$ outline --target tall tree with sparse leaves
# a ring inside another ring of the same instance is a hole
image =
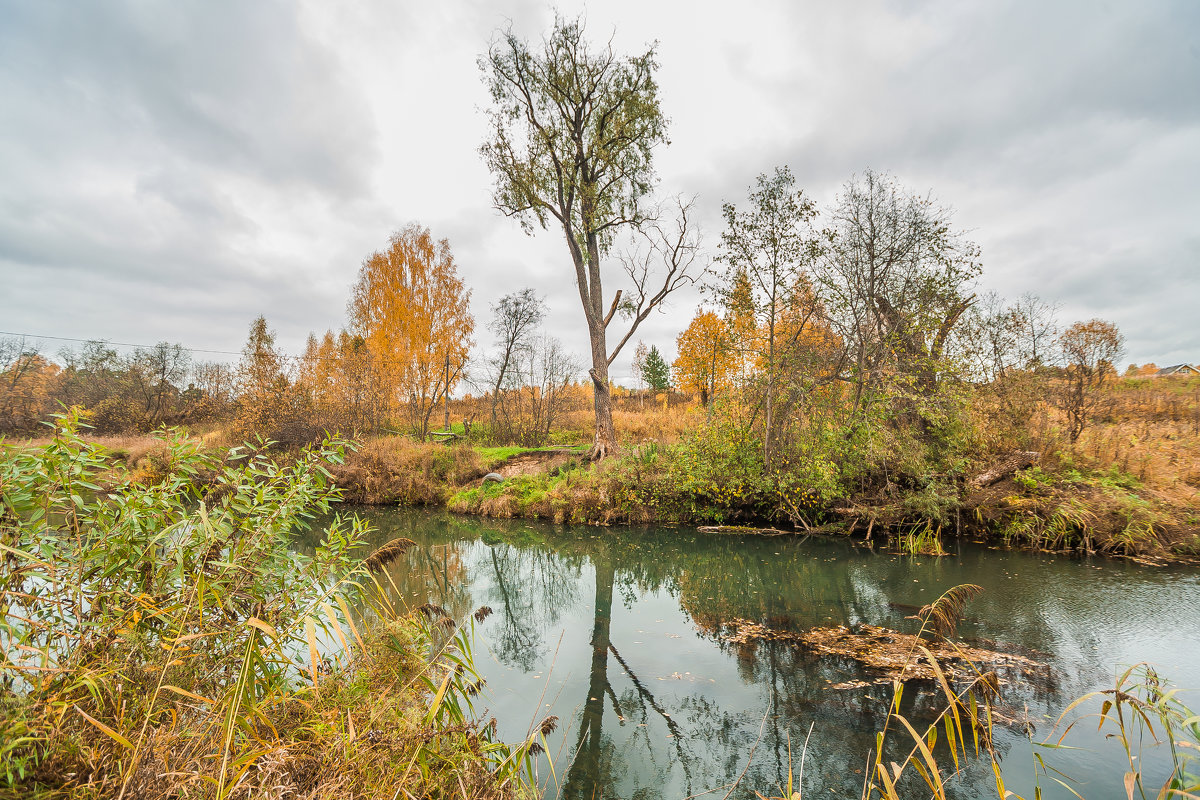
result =
[[[509,28],[501,33],[479,64],[493,101],[489,114],[493,132],[480,150],[495,179],[494,204],[504,214],[519,218],[526,231],[554,226],[562,230],[570,256],[589,336],[595,417],[594,459],[616,451],[608,369],[638,326],[672,291],[692,279],[687,273],[699,246],[688,227],[687,206],[681,203],[676,225],[657,225],[658,212],[649,207],[648,197],[655,182],[653,150],[666,142],[666,120],[659,105],[654,46],[636,56],[620,56],[609,46],[593,49],[585,38],[582,21],[558,18],[539,48],[532,48]],[[629,286],[605,297],[606,257],[621,231],[646,233],[663,268],[651,272],[649,260],[631,259],[622,264]],[[620,312],[628,322],[627,331],[610,352],[607,331]]]
[[[535,332],[545,316],[546,308],[544,300],[530,287],[504,296],[492,307],[493,319],[487,326],[496,338],[497,351],[490,364],[494,370],[491,404],[491,422],[494,436],[497,423],[497,410],[502,392],[513,378],[526,354],[532,350]]]
[[[775,410],[779,359],[781,352],[781,318],[787,309],[796,305],[794,295],[808,286],[802,279],[806,268],[820,250],[819,242],[810,225],[817,214],[816,206],[796,185],[788,167],[778,167],[772,176],[760,175],[749,193],[749,207],[740,210],[730,202],[723,205],[727,229],[722,233],[720,259],[730,267],[725,280],[717,285],[717,293],[728,306],[742,305],[741,314],[751,313],[758,324],[757,353],[764,380],[764,460],[769,464],[776,425]]]

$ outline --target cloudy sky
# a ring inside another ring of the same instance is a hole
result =
[[[502,25],[534,40],[552,25],[554,8],[543,2],[124,2],[0,1],[0,331],[140,343],[168,340],[198,349],[238,351],[253,317],[264,313],[286,350],[298,352],[308,332],[343,326],[349,289],[365,256],[385,246],[390,232],[414,220],[449,240],[471,295],[482,345],[491,304],[506,292],[533,285],[552,305],[547,330],[580,354],[587,350],[576,289],[560,233],[527,235],[491,207],[491,179],[478,154],[488,100],[476,62]],[[900,182],[955,209],[955,223],[983,248],[982,288],[1013,297],[1029,290],[1060,304],[1063,322],[1100,316],[1115,322],[1128,337],[1127,361],[1200,362],[1200,7],[1198,2],[745,2],[561,3],[564,15],[585,14],[589,35],[630,54],[658,41],[660,92],[672,143],[656,154],[662,192],[697,194],[707,244],[716,249],[722,200],[741,201],[756,175],[787,163],[806,192],[827,208],[842,182],[866,168],[893,173]],[[669,353],[701,297],[692,292],[646,323],[639,337]],[[44,337],[48,353],[63,344]]]

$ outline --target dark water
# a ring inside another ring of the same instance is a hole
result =
[[[733,620],[748,620],[799,632],[815,626],[868,623],[915,633],[912,611],[958,583],[977,583],[986,591],[968,605],[958,635],[1029,655],[1052,666],[1044,675],[1004,687],[1006,711],[1032,722],[1038,742],[1050,732],[1054,718],[1077,696],[1109,686],[1124,667],[1147,659],[1176,686],[1200,688],[1200,574],[1193,568],[1152,569],[1106,559],[1083,560],[1005,552],[967,544],[945,558],[907,557],[865,550],[843,539],[704,535],[693,530],[566,527],[520,521],[495,521],[407,510],[360,509],[377,528],[374,545],[405,535],[421,545],[390,566],[391,578],[409,604],[437,603],[461,620],[483,604],[495,613],[476,628],[476,663],[488,682],[487,709],[499,719],[502,738],[518,742],[548,713],[562,720],[538,769],[550,797],[683,798],[740,781],[733,797],[779,794],[790,767],[798,774],[805,737],[804,797],[860,797],[868,756],[890,700],[890,686],[834,690],[831,685],[869,677],[851,662],[818,657],[786,641],[760,641],[751,646],[730,641]],[[1008,788],[1032,799],[1034,752],[1074,779],[1073,787],[1089,800],[1123,797],[1124,754],[1116,744],[1103,740],[1094,721],[1077,726],[1069,742],[1085,749],[1043,751],[1015,727],[998,727],[996,737]],[[955,797],[996,797],[994,781],[987,763],[975,763],[952,781]],[[905,690],[916,717],[936,699],[932,690],[914,685]],[[1141,754],[1148,775],[1163,763],[1158,747]],[[1046,797],[1071,797],[1046,776],[1040,782]],[[908,796],[928,796],[912,786]],[[1189,704],[1200,709],[1200,693]]]

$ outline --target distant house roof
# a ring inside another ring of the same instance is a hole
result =
[[[1155,377],[1200,375],[1200,369],[1188,364],[1178,364],[1160,369],[1155,373]]]

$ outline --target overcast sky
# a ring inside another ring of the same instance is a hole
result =
[[[535,40],[553,24],[554,8],[543,2],[94,2],[0,1],[0,330],[237,351],[253,318],[264,313],[287,351],[299,351],[308,332],[342,327],[350,287],[364,257],[386,245],[390,232],[416,220],[448,239],[471,295],[481,345],[491,304],[506,293],[530,285],[546,295],[552,309],[546,329],[579,354],[587,352],[579,302],[561,232],[527,234],[491,207],[491,179],[479,156],[488,100],[476,62],[501,25]],[[1199,2],[908,2],[560,3],[564,15],[585,14],[589,36],[630,54],[658,41],[660,95],[672,142],[655,155],[663,194],[697,194],[706,243],[716,250],[722,201],[742,201],[755,176],[786,163],[809,195],[826,208],[849,176],[866,168],[890,172],[905,186],[955,208],[955,223],[983,248],[982,289],[1014,297],[1028,290],[1062,304],[1062,322],[1098,317],[1114,321],[1128,337],[1127,362],[1200,362],[1200,6]],[[671,355],[700,298],[691,292],[648,321],[637,337]],[[613,374],[619,382],[630,373],[624,357]],[[44,338],[48,353],[63,343]]]

